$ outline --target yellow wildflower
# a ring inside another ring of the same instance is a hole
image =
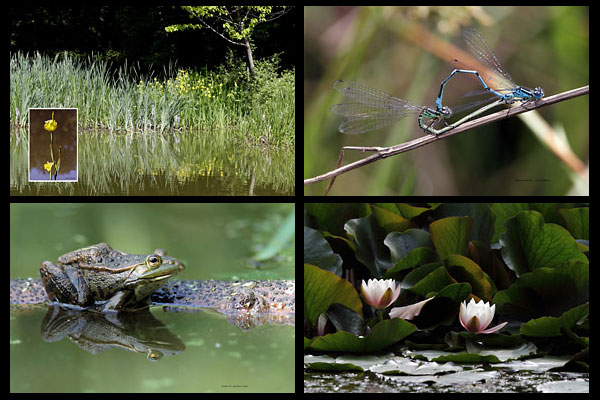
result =
[[[52,119],[50,120],[46,120],[44,124],[44,129],[50,132],[52,132],[56,130],[57,126],[57,122],[58,121],[54,120],[54,112],[52,112]]]

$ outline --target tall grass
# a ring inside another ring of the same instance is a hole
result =
[[[75,107],[79,109],[79,128],[98,128],[112,131],[148,133],[185,129],[208,131],[215,135],[238,138],[250,143],[264,143],[290,147],[294,147],[295,93],[294,71],[286,71],[280,77],[277,73],[277,58],[257,62],[257,76],[250,80],[242,62],[231,59],[216,72],[169,68],[161,80],[152,73],[147,76],[140,76],[136,67],[124,65],[112,73],[107,61],[98,61],[91,57],[79,62],[64,52],[52,58],[39,54],[30,55],[19,52],[10,56],[10,113],[11,123],[24,127],[28,120],[28,109],[36,107]]]

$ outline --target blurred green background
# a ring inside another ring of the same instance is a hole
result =
[[[149,254],[159,247],[165,249],[168,255],[181,260],[187,268],[175,278],[183,280],[206,279],[294,279],[294,239],[290,240],[276,256],[259,264],[252,262],[252,257],[269,243],[290,214],[294,212],[294,204],[243,204],[238,203],[210,204],[72,203],[39,204],[11,203],[10,211],[10,278],[39,278],[39,267],[41,262],[47,260],[55,263],[59,255],[100,242],[105,242],[115,249],[134,254]]]
[[[475,28],[486,40],[517,84],[528,87],[542,86],[546,97],[589,84],[589,9],[585,7],[420,7],[304,7],[304,127],[304,179],[335,169],[341,146],[387,146],[402,143],[424,135],[413,117],[405,118],[391,128],[357,135],[343,135],[336,130],[342,118],[332,114],[328,107],[341,102],[341,96],[331,88],[336,79],[356,81],[419,105],[433,106],[440,84],[452,70],[450,52],[457,47],[468,52],[460,31],[466,27]],[[493,123],[369,165],[339,176],[330,195],[585,195],[590,190],[587,181],[579,178],[536,138],[518,116]],[[539,109],[540,116],[559,134],[564,134],[576,156],[587,166],[589,162],[589,96],[585,95]],[[451,106],[471,101],[460,97],[465,93],[479,89],[474,78],[459,74],[446,89],[444,103]],[[322,195],[327,181],[305,186],[305,195]],[[371,155],[345,151],[344,164]]]

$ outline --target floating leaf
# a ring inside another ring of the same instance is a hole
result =
[[[488,362],[493,363],[504,362],[510,360],[514,360],[537,354],[537,348],[534,344],[529,342],[520,345],[513,348],[503,349],[492,349],[482,350],[477,353],[455,352],[450,352],[435,350],[414,350],[408,351],[407,355],[410,356],[437,362],[475,363],[482,362]]]
[[[589,315],[589,302],[569,310],[557,318],[553,317],[544,317],[532,320],[521,325],[520,332],[523,335],[534,337],[545,337],[562,336],[561,328],[565,328],[573,331],[581,321]]]
[[[363,337],[359,337],[350,333],[342,331],[336,333],[313,338],[309,348],[320,351],[329,351],[363,353],[377,351],[381,350],[403,339],[418,329],[415,326],[401,319],[393,319],[391,320],[385,320],[375,325],[367,336]]]

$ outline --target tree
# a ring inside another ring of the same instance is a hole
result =
[[[280,17],[290,10],[292,7],[284,6],[279,7],[265,6],[182,6],[182,9],[188,12],[190,18],[199,20],[200,24],[195,23],[171,25],[164,28],[168,32],[173,32],[182,30],[208,28],[217,34],[222,38],[235,45],[244,46],[246,49],[249,69],[252,76],[256,75],[252,52],[251,35],[258,24],[272,21]],[[282,8],[278,11],[274,11],[275,8]],[[217,28],[222,26],[222,30]]]

